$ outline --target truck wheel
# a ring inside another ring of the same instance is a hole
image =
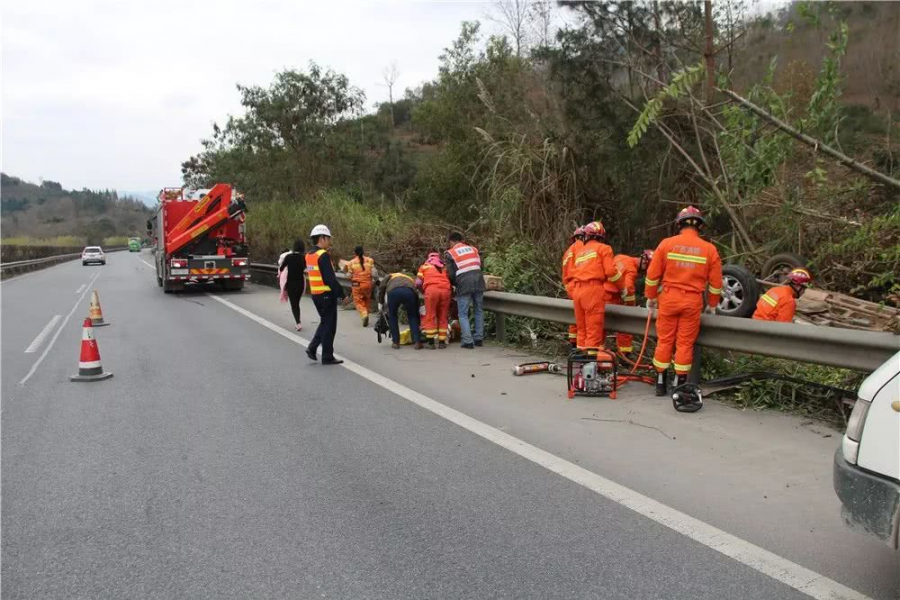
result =
[[[157,279],[157,283],[159,287],[163,287],[163,281],[161,277],[157,276],[156,279]]]
[[[776,255],[767,260],[762,269],[761,275],[764,280],[780,284],[784,283],[787,274],[795,268],[807,268],[807,261],[795,253],[785,252]]]
[[[238,291],[243,289],[244,285],[244,280],[223,280],[223,289],[227,291]]]
[[[755,310],[759,294],[759,289],[755,276],[747,269],[739,265],[724,265],[723,270],[723,290],[716,313],[723,316],[740,317],[750,317]]]

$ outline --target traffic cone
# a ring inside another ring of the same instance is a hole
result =
[[[95,288],[92,293],[89,315],[91,323],[93,327],[99,327],[109,325],[109,323],[105,322],[103,318],[101,306],[100,305],[98,292]]]
[[[93,335],[93,328],[90,318],[85,318],[83,325],[83,332],[79,363],[79,371],[78,375],[70,376],[70,381],[79,382],[101,381],[113,377],[112,373],[103,371],[97,342]]]

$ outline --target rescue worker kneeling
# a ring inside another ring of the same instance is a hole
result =
[[[722,266],[716,247],[701,238],[699,232],[705,222],[701,213],[697,208],[690,206],[679,212],[676,222],[679,233],[662,241],[654,253],[646,277],[645,295],[648,299],[648,309],[658,305],[656,324],[657,334],[657,347],[652,361],[658,373],[656,395],[661,397],[667,393],[667,371],[671,363],[674,349],[674,369],[677,377],[676,386],[685,383],[692,366],[693,348],[699,333],[701,313],[704,309],[704,293],[708,291],[706,311],[713,313],[718,304],[722,289]]]
[[[760,320],[791,323],[796,311],[796,299],[801,297],[811,282],[811,274],[804,268],[795,268],[788,274],[788,285],[778,286],[770,289],[760,297],[755,311],[752,318],[756,320]]]
[[[577,349],[594,353],[604,345],[605,298],[604,283],[608,281],[615,282],[621,277],[614,266],[612,249],[605,242],[605,229],[600,221],[594,221],[584,226],[585,243],[575,256],[575,264],[573,268],[573,291],[577,332]]]
[[[562,263],[562,280],[569,298],[574,301],[574,267],[576,254],[582,249],[584,241],[584,227],[578,227],[572,235],[571,242],[563,256]],[[577,346],[577,325],[570,325],[568,328],[568,341],[571,348],[575,349]]]
[[[427,339],[427,348],[432,349],[437,348],[442,349],[446,348],[448,329],[451,294],[451,285],[439,253],[433,252],[428,255],[427,261],[418,269],[416,284],[424,292],[425,308],[425,314],[422,325],[423,334]]]
[[[613,263],[616,269],[621,276],[614,281],[607,281],[604,285],[606,296],[605,300],[606,304],[635,306],[636,300],[635,285],[639,272],[646,269],[646,264],[642,269],[643,258],[634,258],[624,254],[614,255]],[[616,332],[617,349],[619,353],[626,354],[633,350],[633,338],[631,334]]]
[[[379,288],[378,302],[380,310],[384,310],[386,302],[393,349],[400,349],[400,336],[398,312],[400,307],[404,307],[410,327],[412,339],[417,350],[423,348],[420,335],[419,300],[415,280],[411,277],[403,273],[394,273],[384,277],[381,281]]]

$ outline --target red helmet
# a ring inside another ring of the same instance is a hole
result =
[[[641,253],[641,258],[642,262],[646,262],[648,264],[651,262],[654,255],[654,249],[646,249]]]
[[[809,286],[812,280],[811,274],[806,269],[800,268],[794,268],[788,275],[788,280],[792,285],[803,286]]]
[[[679,225],[685,224],[690,225],[698,225],[705,224],[705,220],[700,210],[693,206],[688,206],[679,212],[676,218],[676,224]]]
[[[582,226],[578,226],[575,230],[572,235],[573,238],[577,238],[583,236],[584,234],[584,227]]]
[[[594,238],[605,237],[606,233],[605,229],[601,221],[597,220],[589,223],[585,225],[583,229],[583,233],[586,238]]]

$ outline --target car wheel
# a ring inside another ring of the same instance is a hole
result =
[[[106,261],[102,261],[100,264],[103,266],[107,265],[106,264]]]
[[[723,316],[740,317],[750,317],[755,310],[759,292],[758,284],[754,275],[745,268],[739,265],[724,265],[723,270],[723,290],[716,313]]]
[[[87,266],[88,264],[88,263],[83,261],[82,264],[83,266]]]
[[[785,252],[771,257],[763,266],[761,275],[763,280],[775,283],[782,284],[786,281],[786,277],[789,272],[796,268],[807,268],[807,261],[795,253]]]

